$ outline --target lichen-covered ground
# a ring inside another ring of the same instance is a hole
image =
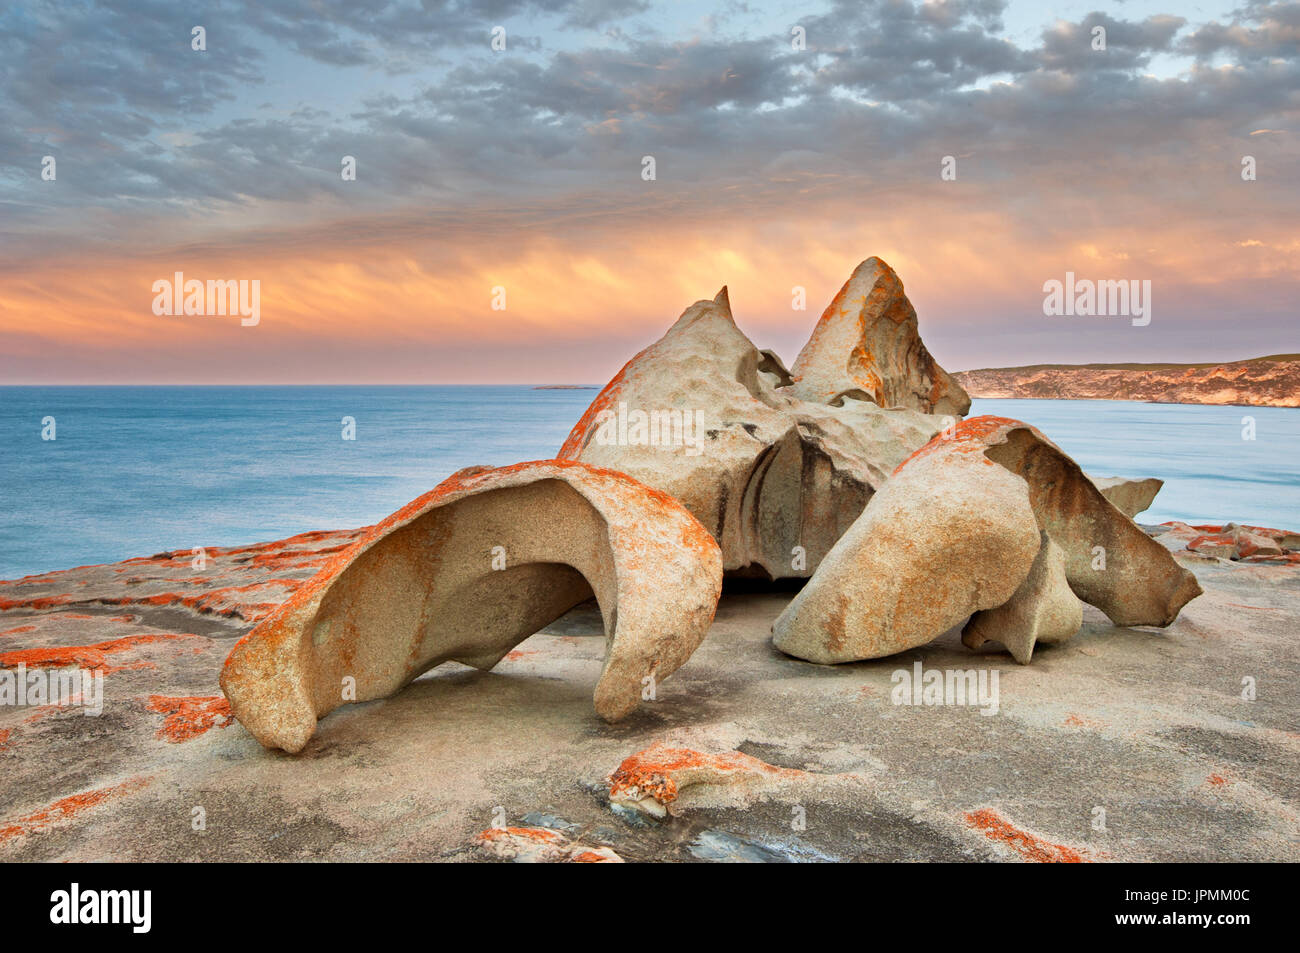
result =
[[[1030,666],[962,648],[956,632],[897,658],[826,668],[784,657],[770,645],[770,627],[790,592],[728,592],[704,646],[635,715],[611,727],[594,715],[591,697],[603,654],[599,614],[585,605],[527,641],[490,673],[445,664],[391,699],[342,708],[324,718],[308,747],[297,757],[264,750],[230,717],[216,681],[233,642],[358,532],[312,534],[242,549],[210,550],[201,569],[188,551],[0,583],[0,670],[94,668],[105,672],[103,714],[89,718],[79,706],[0,705],[0,860],[480,860],[504,858],[603,860],[1300,860],[1300,567],[1179,555],[1206,589],[1168,630],[1119,629],[1088,608],[1083,631],[1065,646],[1039,648]],[[971,706],[892,705],[891,675],[920,661],[925,670],[984,669],[1000,674],[997,714]]]

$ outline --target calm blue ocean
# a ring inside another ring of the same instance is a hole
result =
[[[355,527],[379,520],[464,465],[498,465],[553,456],[596,390],[536,390],[526,387],[324,387],[0,387],[0,579],[202,545],[225,546],[269,540],[311,530]],[[1034,422],[1093,474],[1164,478],[1167,485],[1143,520],[1238,521],[1300,530],[1300,410],[1143,404],[1121,402],[976,400],[972,413],[993,413]],[[1248,414],[1256,419],[1256,440],[1243,441],[1241,420]],[[342,417],[356,418],[356,441],[342,440]],[[41,440],[42,418],[55,417],[57,439]]]

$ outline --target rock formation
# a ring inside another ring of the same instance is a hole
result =
[[[606,659],[594,696],[597,713],[613,722],[637,706],[646,676],[662,680],[682,665],[700,643],[712,619],[722,582],[719,548],[701,525],[676,501],[621,474],[567,461],[540,461],[498,469],[470,468],[459,472],[368,531],[235,646],[222,672],[221,685],[238,720],[264,745],[296,753],[309,741],[319,717],[348,701],[364,701],[392,694],[422,673],[449,659],[489,670],[518,643],[594,594],[601,608],[607,639]]]
[[[909,376],[896,371],[922,356],[933,364],[915,334],[915,315],[882,318],[897,334],[872,339],[888,384],[869,394],[857,386],[824,392],[825,402],[800,398],[792,377],[775,354],[757,349],[735,325],[725,287],[714,299],[692,304],[660,340],[638,354],[607,384],[571,432],[557,456],[621,471],[680,500],[719,541],[727,573],[773,578],[808,577],[899,462],[955,419],[920,412],[927,403],[909,396],[916,388],[935,389],[930,371]],[[828,348],[817,348],[805,362],[811,372],[832,359]],[[941,398],[940,407],[966,406],[953,398]],[[891,315],[903,307],[891,298]]]
[[[793,394],[802,400],[835,405],[850,395],[886,408],[902,408],[943,415],[965,415],[971,402],[962,387],[937,364],[920,339],[917,316],[895,271],[875,256],[860,264],[827,308],[791,369]]]
[[[783,652],[817,662],[839,662],[888,655],[929,641],[975,612],[1005,605],[1023,585],[1041,551],[1040,530],[1061,550],[1061,568],[1073,594],[1104,611],[1116,624],[1168,626],[1185,603],[1201,592],[1193,576],[1103,496],[1077,465],[1036,429],[1017,421],[988,416],[970,419],[926,445],[900,466],[774,625],[774,642]],[[1029,605],[1012,606],[1000,617],[976,622],[973,638],[996,638],[991,621],[1014,622],[1036,614]],[[1035,591],[1050,587],[1052,554],[1041,571],[1048,575],[1024,593],[1025,602],[1053,597]],[[1026,658],[1030,631],[1005,635]],[[1052,639],[1065,638],[1058,623],[1047,627]],[[1058,606],[1050,614],[1073,619]]]

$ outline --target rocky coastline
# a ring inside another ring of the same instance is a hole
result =
[[[1164,403],[1287,407],[1300,407],[1300,355],[1284,354],[1218,364],[1136,364],[1038,365],[1019,367],[974,369],[952,375],[975,398],[1083,400],[1125,400]]]

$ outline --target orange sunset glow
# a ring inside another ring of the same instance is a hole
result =
[[[694,302],[729,284],[738,322],[760,343],[792,358],[822,309],[857,262],[875,254],[902,276],[933,354],[950,369],[1050,361],[1229,360],[1297,348],[1292,312],[1300,268],[1295,137],[1295,62],[1264,55],[1286,20],[1265,10],[1229,31],[1152,10],[1132,20],[1042,20],[1012,4],[1002,28],[943,5],[919,5],[897,28],[927,48],[949,43],[955,63],[946,75],[913,63],[923,94],[897,76],[852,78],[853,46],[841,38],[817,48],[812,69],[776,44],[769,63],[759,38],[738,42],[692,24],[677,41],[627,52],[584,47],[580,30],[503,59],[469,47],[442,81],[418,68],[387,81],[399,105],[378,109],[374,90],[314,94],[249,51],[248,74],[224,74],[221,94],[193,92],[199,104],[154,102],[149,130],[126,122],[130,97],[97,104],[89,86],[59,86],[69,111],[81,96],[97,130],[52,124],[24,100],[3,183],[10,197],[0,269],[0,378],[9,383],[600,383]],[[1043,315],[1043,284],[1066,273],[1153,281],[1155,313],[1147,328]],[[254,328],[222,316],[153,314],[151,284],[178,271],[197,279],[260,281],[261,319]],[[1064,59],[1060,47],[1095,21],[1111,25],[1110,59]],[[341,155],[355,159],[355,180],[338,175]],[[42,155],[58,160],[56,178],[42,179]],[[646,155],[658,162],[653,180],[639,174]],[[361,63],[343,71],[361,81],[374,75]],[[242,106],[271,87],[279,101]],[[1243,156],[1252,157],[1258,177],[1242,178]],[[577,90],[600,89],[599,104],[584,102]],[[791,306],[805,288],[806,312]],[[171,154],[170,167],[144,155]],[[480,111],[464,104],[479,89]]]

